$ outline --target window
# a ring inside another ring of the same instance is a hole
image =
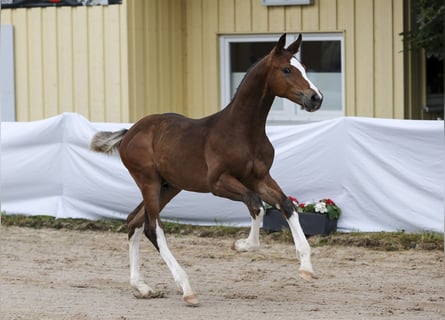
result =
[[[343,51],[343,36],[339,34],[303,34],[303,40],[297,58],[307,67],[307,75],[324,96],[324,100],[320,110],[313,113],[306,112],[298,105],[286,99],[280,98],[275,99],[268,118],[269,123],[280,123],[304,121],[315,121],[328,119],[344,115],[344,74]],[[222,108],[229,103],[242,79],[250,66],[269,53],[274,46],[280,35],[232,35],[220,37],[221,90]],[[297,38],[298,34],[287,35],[287,46]]]

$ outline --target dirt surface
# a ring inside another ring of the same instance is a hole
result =
[[[387,252],[354,247],[325,246],[313,248],[313,264],[318,279],[308,283],[297,276],[298,263],[293,245],[284,243],[264,243],[258,252],[236,253],[230,249],[234,238],[204,238],[188,235],[167,235],[171,250],[187,272],[202,304],[197,308],[186,307],[168,269],[157,253],[145,238],[141,245],[141,259],[144,264],[142,269],[149,285],[165,293],[163,298],[144,300],[134,298],[128,282],[129,274],[126,234],[118,233],[1,227],[1,292],[0,319],[11,319],[216,319],[406,319],[444,319],[444,252],[417,250]]]

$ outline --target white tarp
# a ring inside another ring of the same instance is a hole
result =
[[[340,230],[357,231],[394,231],[403,229],[409,231],[444,231],[444,121],[390,120],[346,117],[310,124],[290,126],[269,126],[266,130],[277,152],[271,174],[286,193],[304,201],[332,198],[342,209],[343,214],[338,224]],[[59,116],[37,122],[3,122],[1,130],[1,198],[2,210],[9,214],[19,213],[33,215],[45,214],[61,218],[67,217],[92,219],[105,218],[124,218],[140,201],[141,197],[138,189],[117,155],[109,156],[92,152],[88,148],[92,137],[97,130],[115,131],[131,125],[118,123],[91,123],[78,114],[65,113]],[[183,223],[246,225],[250,224],[250,216],[243,204],[205,194],[182,192],[163,210],[162,218]]]

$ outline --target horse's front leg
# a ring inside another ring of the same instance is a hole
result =
[[[290,228],[296,249],[297,255],[300,259],[300,267],[298,272],[299,276],[306,280],[311,280],[313,275],[313,270],[311,260],[311,249],[300,224],[298,214],[294,205],[282,191],[276,182],[269,176],[259,185],[258,192],[263,200],[280,210],[286,218]]]
[[[211,190],[214,195],[227,198],[236,201],[241,201],[245,203],[250,213],[252,221],[251,227],[249,235],[246,239],[240,239],[235,241],[232,248],[240,252],[256,249],[260,246],[259,237],[259,231],[265,211],[262,200],[258,194],[250,190],[236,178],[227,174],[223,174],[211,180]]]
[[[234,242],[233,249],[239,252],[242,252],[254,250],[260,247],[259,232],[261,225],[265,212],[264,207],[261,207],[259,212],[257,216],[251,218],[251,226],[249,234],[246,239],[240,239]]]
[[[311,280],[313,275],[313,270],[311,260],[311,249],[302,229],[299,219],[298,214],[292,204],[290,209],[287,205],[283,204],[284,209],[284,213],[287,219],[293,238],[296,247],[297,255],[299,255],[300,261],[300,267],[298,272],[299,276],[306,280]],[[289,202],[291,201],[287,199]]]

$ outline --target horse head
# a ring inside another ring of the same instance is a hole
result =
[[[323,96],[320,91],[316,88],[308,78],[304,67],[294,56],[299,50],[302,39],[301,33],[297,40],[285,48],[285,44],[286,34],[282,34],[276,45],[269,54],[269,62],[271,69],[269,76],[269,83],[272,94],[281,97],[286,98],[302,106],[306,111],[313,112],[319,109],[323,100]]]

